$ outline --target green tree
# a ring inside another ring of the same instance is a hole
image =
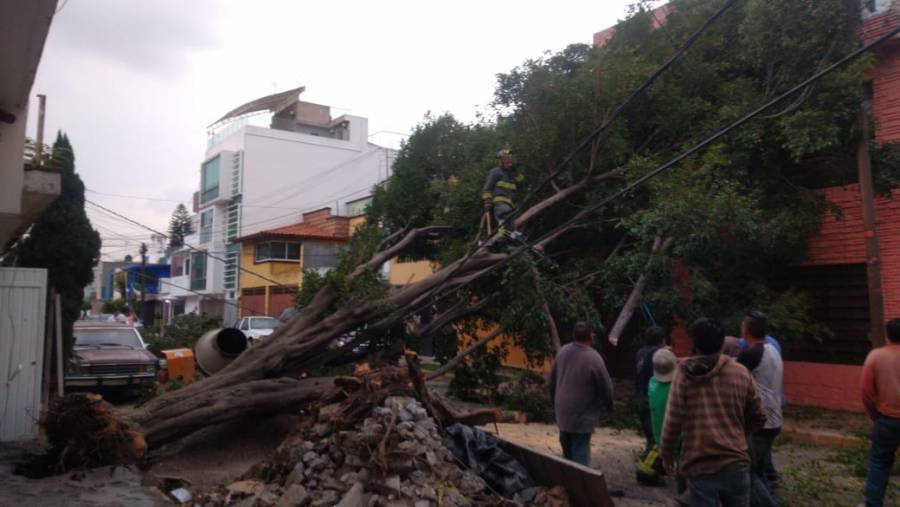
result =
[[[184,238],[194,232],[191,216],[184,204],[178,204],[173,213],[170,219],[168,230],[168,238],[169,236],[168,249],[173,250],[184,245]]]
[[[59,171],[61,175],[61,191],[59,196],[35,222],[27,236],[20,243],[13,254],[15,265],[23,267],[47,268],[49,285],[61,294],[63,330],[66,354],[70,352],[73,342],[72,327],[79,316],[84,289],[93,279],[93,268],[99,259],[101,242],[98,232],[93,229],[85,211],[84,200],[84,185],[75,169],[75,157],[70,141],[64,133],[59,132],[52,148],[52,155],[45,165]]]
[[[465,125],[450,116],[426,117],[399,152],[391,180],[375,192],[369,220],[391,234],[410,226],[447,225],[452,231],[406,252],[411,258],[428,258],[446,266],[466,253],[479,228],[479,189],[497,148],[512,145],[527,187],[534,192],[524,208],[565,189],[578,189],[523,227],[527,239],[535,239],[577,213],[857,47],[855,22],[858,5],[849,0],[773,3],[756,0],[737,3],[661,78],[626,110],[601,139],[592,164],[590,153],[581,154],[549,184],[537,188],[555,166],[672,53],[673,41],[684,41],[719,5],[697,0],[677,0],[665,26],[655,30],[647,7],[640,2],[604,48],[578,44],[527,62],[497,78],[492,121]],[[479,300],[493,294],[490,304],[471,316],[473,323],[485,318],[513,330],[536,361],[550,353],[546,312],[535,311],[546,304],[560,329],[567,330],[574,320],[587,319],[607,331],[642,275],[646,282],[640,296],[651,303],[657,316],[669,322],[676,314],[688,319],[705,313],[732,323],[749,306],[771,306],[777,316],[780,308],[809,309],[798,292],[779,294],[769,288],[770,277],[780,268],[800,261],[827,205],[813,189],[855,180],[853,160],[863,71],[871,64],[865,57],[831,75],[629,195],[590,215],[545,249],[549,260],[518,259],[503,270],[468,285],[461,297]],[[822,327],[804,315],[785,325],[794,331],[820,333]],[[656,238],[670,241],[671,247],[649,261]],[[592,170],[590,183],[579,187]],[[885,162],[884,172],[896,167]]]

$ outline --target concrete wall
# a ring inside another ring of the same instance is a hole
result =
[[[27,108],[22,108],[14,112],[17,116],[17,121],[12,124],[0,122],[0,219],[4,213],[17,215],[20,211],[24,178],[24,162],[23,155],[25,143],[25,135]]]
[[[384,179],[388,172],[384,150],[352,137],[360,134],[361,125],[352,125],[350,142],[275,130],[247,127],[244,151],[241,236],[260,231],[299,222],[304,211],[310,211],[328,206],[335,215],[343,213],[341,207],[347,201],[369,194],[373,186]],[[270,207],[257,207],[253,205],[264,205]],[[365,119],[358,119],[361,124]]]

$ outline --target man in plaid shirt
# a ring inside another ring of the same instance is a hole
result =
[[[680,436],[682,442],[680,472],[687,478],[692,507],[740,506],[745,507],[750,503],[750,458],[747,441],[748,434],[763,427],[766,419],[754,381],[747,369],[728,356],[720,353],[726,335],[720,324],[711,319],[699,319],[691,325],[690,332],[697,355],[681,362],[671,388],[661,438],[661,453],[665,467],[670,472],[674,470],[673,447]]]

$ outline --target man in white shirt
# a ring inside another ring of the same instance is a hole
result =
[[[764,428],[753,433],[750,437],[750,442],[754,460],[754,466],[764,477],[767,470],[775,470],[772,461],[772,445],[783,424],[783,418],[781,397],[783,377],[783,363],[781,355],[776,348],[766,340],[767,317],[762,312],[752,311],[742,320],[742,334],[746,339],[749,347],[748,352],[753,349],[757,353],[753,354],[752,365],[747,365],[756,383],[766,417]],[[777,487],[777,471],[775,477],[765,477],[770,488]]]

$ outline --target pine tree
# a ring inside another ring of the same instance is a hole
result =
[[[16,266],[47,268],[49,285],[60,294],[62,302],[62,319],[66,356],[73,345],[73,324],[79,317],[83,299],[83,288],[93,281],[93,269],[100,257],[101,240],[99,234],[92,226],[85,211],[84,184],[75,171],[74,152],[67,136],[60,131],[52,148],[52,154],[46,165],[61,172],[61,191],[59,196],[35,222],[28,236],[24,238],[14,253]]]
[[[171,217],[168,230],[169,241],[168,246],[170,250],[184,246],[184,237],[193,233],[193,229],[191,216],[186,207],[182,204],[178,204]]]

